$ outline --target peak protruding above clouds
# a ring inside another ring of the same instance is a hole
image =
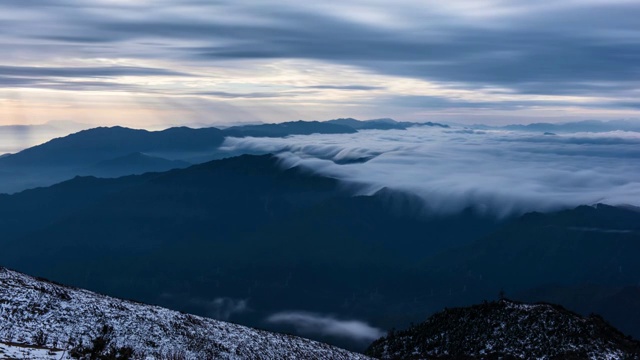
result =
[[[41,145],[26,149],[2,160],[0,166],[16,166],[21,167],[38,166],[45,167],[68,166],[84,166],[126,155],[136,152],[154,152],[158,153],[175,151],[190,152],[213,150],[223,141],[224,137],[221,130],[215,128],[193,129],[184,127],[167,129],[162,131],[150,131],[117,126],[115,127],[102,127],[85,130],[60,138],[54,139]]]
[[[445,128],[449,127],[448,125],[431,122],[399,122],[389,118],[385,118],[365,120],[359,120],[352,118],[341,118],[327,121],[329,123],[339,124],[351,127],[358,130],[389,130],[393,129],[400,130],[405,130],[410,127],[415,126],[433,126]]]
[[[46,142],[0,159],[0,193],[10,193],[40,186],[45,186],[69,179],[77,175],[94,175],[112,177],[152,171],[160,171],[188,165],[194,157],[197,159],[204,154],[207,160],[225,138],[221,130],[215,128],[193,129],[184,127],[167,129],[162,131],[151,131],[118,127],[102,127],[85,130]],[[123,158],[133,153],[141,153],[165,159],[162,165],[147,157],[144,162]],[[170,160],[183,160],[174,163]]]
[[[80,175],[90,175],[110,177],[166,170],[223,157],[242,154],[244,152],[233,152],[219,151],[219,147],[226,137],[282,138],[293,135],[330,134],[353,134],[361,130],[376,128],[387,129],[402,129],[416,124],[408,123],[398,123],[390,119],[363,121],[349,119],[348,124],[340,124],[329,121],[299,121],[269,124],[235,126],[221,130],[213,127],[200,128],[174,127],[159,131],[149,131],[118,126],[93,128],[50,140],[45,143],[0,158],[0,192],[14,192],[37,186],[45,186]],[[148,156],[166,160],[161,166],[158,159],[153,160],[146,158],[144,162],[126,157],[134,153],[144,153]]]
[[[391,129],[399,129],[403,130],[406,129],[406,126],[391,119],[380,119],[364,121],[358,120],[351,118],[342,118],[326,121],[329,123],[344,125],[351,127],[355,129],[378,129],[382,130]]]

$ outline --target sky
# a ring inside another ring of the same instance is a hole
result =
[[[391,117],[398,120],[493,124],[571,121],[589,119],[640,119],[640,20],[640,1],[619,0],[542,0],[538,1],[464,0],[437,1],[421,0],[351,0],[310,2],[287,0],[155,0],[28,0],[0,2],[0,124],[38,124],[50,121],[74,121],[86,124],[157,128],[179,125],[197,126],[252,122],[274,122],[344,117],[369,118]]]

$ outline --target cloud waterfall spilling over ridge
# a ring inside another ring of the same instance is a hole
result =
[[[409,192],[424,199],[425,209],[437,213],[455,212],[470,206],[501,216],[532,211],[544,211],[597,203],[640,205],[640,168],[636,165],[640,155],[640,133],[631,132],[587,133],[566,134],[553,136],[520,132],[498,131],[475,131],[461,128],[443,129],[415,127],[407,130],[363,131],[355,134],[296,136],[285,138],[228,138],[222,147],[230,151],[270,152],[278,154],[286,166],[301,166],[321,174],[338,178],[346,182],[362,185],[362,192],[370,194],[384,187]]]

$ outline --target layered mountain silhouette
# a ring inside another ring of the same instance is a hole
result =
[[[51,121],[43,124],[29,125],[0,125],[0,155],[15,153],[16,152],[27,147],[34,146],[50,139],[57,137],[68,135],[69,133],[91,128],[89,124],[83,124],[70,121]]]
[[[132,129],[121,127],[101,127],[83,131],[61,138],[54,139],[41,145],[26,149],[16,154],[1,159],[0,166],[17,166],[21,167],[36,166],[45,168],[55,166],[86,166],[138,152],[151,153],[174,152],[195,152],[211,150],[216,148],[224,141],[224,136],[221,130],[214,128],[193,129],[184,127],[167,129],[162,131],[152,131]]]
[[[102,127],[85,130],[66,136],[57,138],[14,154],[0,155],[0,193],[11,193],[40,186],[48,186],[81,175],[90,175],[104,177],[115,177],[154,171],[164,171],[174,168],[181,168],[189,165],[240,154],[223,151],[218,149],[226,137],[284,137],[292,135],[329,134],[348,134],[367,129],[404,129],[409,126],[425,125],[434,126],[447,126],[433,123],[422,124],[397,122],[391,119],[383,119],[363,121],[352,119],[340,119],[325,122],[313,121],[299,121],[274,124],[248,125],[219,129],[212,127],[195,129],[184,127],[177,127],[159,131],[151,131],[118,127]]]
[[[130,154],[112,159],[102,161],[86,169],[87,174],[96,176],[109,177],[116,177],[135,174],[140,174],[150,172],[160,172],[167,171],[172,169],[188,167],[191,163],[180,160],[170,160],[155,156],[151,156],[140,152],[136,152]]]
[[[227,128],[224,131],[227,136],[240,137],[250,136],[253,137],[282,137],[292,135],[308,135],[316,133],[329,134],[346,134],[358,132],[351,126],[329,122],[309,121],[296,121],[294,122],[288,122],[273,124],[247,125]]]
[[[445,128],[449,128],[449,126],[444,124],[429,122],[418,123],[416,122],[399,122],[389,118],[373,119],[364,121],[351,118],[341,118],[327,121],[329,123],[337,124],[347,126],[357,130],[369,130],[373,129],[378,130],[403,130],[415,126],[428,126]]]
[[[376,119],[367,121],[363,121],[351,118],[341,118],[327,121],[329,123],[342,125],[350,127],[357,130],[366,129],[386,130],[393,129],[405,130],[408,126],[412,126],[408,123],[397,122],[391,119]]]
[[[21,271],[116,296],[130,298],[204,315],[209,314],[211,301],[220,297],[247,301],[252,311],[233,314],[233,321],[280,331],[285,328],[263,321],[270,313],[298,310],[364,320],[379,328],[400,327],[448,306],[467,305],[495,297],[501,290],[516,298],[546,300],[547,296],[575,311],[586,313],[597,310],[622,330],[637,337],[640,333],[640,314],[632,310],[622,315],[618,309],[638,301],[638,276],[640,269],[635,256],[640,251],[640,213],[634,207],[588,206],[546,214],[532,213],[516,218],[499,220],[468,209],[456,215],[440,216],[425,214],[421,199],[385,188],[372,196],[356,196],[335,179],[317,175],[303,168],[286,168],[272,155],[245,155],[163,172],[109,179],[80,177],[49,187],[0,196],[1,264]],[[554,286],[570,291],[584,287],[619,289],[621,295],[599,301],[606,290],[590,292],[588,297],[555,295]],[[310,336],[354,349],[363,349],[364,344],[345,342],[320,333]]]
[[[637,122],[624,120],[601,121],[597,120],[580,121],[563,123],[534,123],[525,125],[515,124],[497,127],[482,125],[474,125],[473,128],[486,129],[496,128],[508,130],[536,132],[543,133],[554,133],[599,132],[622,131],[632,131],[636,132],[640,131],[640,127]]]
[[[85,130],[26,149],[18,153],[0,158],[0,193],[14,192],[40,186],[45,186],[69,179],[77,175],[95,175],[113,177],[149,171],[161,171],[176,167],[188,165],[190,157],[197,156],[203,153],[212,154],[225,139],[221,130],[214,128],[197,129],[183,128],[173,128],[162,131],[153,131],[139,130],[120,127],[86,129]],[[142,153],[159,159],[144,158],[133,154]],[[170,161],[179,159],[183,161],[171,165]]]
[[[447,309],[432,316],[424,322],[405,330],[393,332],[373,343],[366,353],[378,359],[635,359],[640,358],[640,342],[631,339],[604,321],[601,317],[594,315],[585,318],[569,311],[560,306],[542,303],[534,304],[519,303],[504,299],[503,300],[462,308]]]
[[[203,163],[184,169],[112,179],[81,177],[53,186],[0,197],[1,226],[7,236],[2,239],[1,263],[29,273],[119,296],[141,300],[199,313],[206,312],[197,300],[224,297],[249,299],[256,311],[244,315],[248,324],[258,325],[269,312],[300,308],[310,311],[329,312],[340,308],[344,315],[369,316],[388,304],[374,294],[417,260],[495,228],[497,221],[468,211],[449,218],[419,216],[419,203],[413,198],[384,191],[374,196],[352,196],[336,180],[312,174],[300,168],[284,169],[274,156],[246,156]]]

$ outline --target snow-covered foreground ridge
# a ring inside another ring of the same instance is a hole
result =
[[[0,267],[0,342],[8,343],[37,344],[47,348],[66,349],[70,342],[89,344],[91,339],[98,335],[104,324],[113,327],[114,345],[132,347],[138,356],[146,358],[158,358],[171,352],[180,351],[191,359],[368,359],[368,357],[321,343],[289,335],[274,333],[169,310],[165,308],[122,300],[79,289],[63,286]]]
[[[42,347],[32,346],[28,346],[20,344],[11,344],[0,342],[0,359],[7,360],[22,360],[26,359],[35,360],[56,360],[65,359],[65,355],[69,355],[66,351],[59,349],[49,349]]]

